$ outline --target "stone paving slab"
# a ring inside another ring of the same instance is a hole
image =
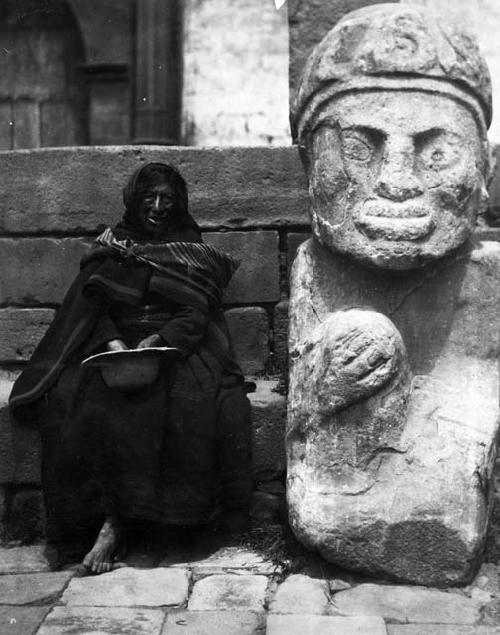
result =
[[[262,635],[265,622],[264,614],[240,611],[235,612],[225,611],[182,611],[169,613],[161,635]]]
[[[191,568],[195,579],[211,575],[229,573],[251,573],[261,575],[270,575],[276,572],[276,565],[269,561],[259,554],[252,550],[242,547],[224,547],[211,554],[207,557],[199,560],[187,561],[173,565],[174,567]],[[168,558],[160,563],[160,566],[168,566]]]
[[[500,635],[500,627],[478,626],[470,626],[454,624],[453,625],[439,624],[430,624],[426,625],[420,624],[414,624],[410,625],[387,625],[387,631],[388,635]]]
[[[0,633],[3,635],[31,635],[35,633],[50,609],[50,607],[40,607],[0,606]]]
[[[270,606],[270,611],[274,613],[289,614],[325,614],[328,608],[329,600],[328,585],[326,581],[312,578],[306,575],[300,574],[295,574],[289,576],[278,588],[274,598]]]
[[[47,603],[56,599],[60,596],[67,584],[73,576],[73,572],[69,571],[64,571],[60,572],[16,574],[0,576],[0,604],[18,605]]]
[[[387,635],[384,619],[378,616],[344,617],[309,615],[275,615],[268,615],[266,635]]]
[[[462,594],[452,593],[419,587],[367,584],[362,584],[354,588],[336,593],[332,599],[332,613],[344,615],[379,615],[389,622],[405,624],[409,623],[468,624],[474,624],[480,621],[480,604]]]
[[[25,547],[0,548],[0,574],[23,573],[50,571],[50,567],[44,552],[44,546],[23,546]]]
[[[265,596],[268,583],[267,577],[260,575],[241,575],[225,574],[223,575],[215,575],[204,578],[195,583],[188,604],[188,609],[192,611],[201,610],[263,611]]]
[[[45,620],[37,635],[160,635],[162,626],[165,616],[163,611],[155,609],[85,607],[59,606],[54,608]]]
[[[135,569],[127,567],[115,571],[95,576],[73,579],[63,595],[61,601],[70,606],[123,606],[127,607],[140,606],[148,607],[169,606],[179,606],[187,601],[189,578],[188,572],[182,569]]]

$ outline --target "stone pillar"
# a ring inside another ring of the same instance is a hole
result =
[[[491,87],[486,65],[473,40],[458,27],[416,6],[384,3],[360,9],[345,16],[317,46],[303,72],[293,110],[302,161],[308,176],[313,238],[299,247],[291,275],[289,342],[290,378],[287,429],[287,494],[290,523],[298,539],[336,564],[370,574],[418,584],[441,586],[467,584],[475,574],[481,561],[491,508],[499,414],[500,302],[500,244],[471,242],[478,213],[488,204],[486,186],[491,168],[486,132],[492,117]]]
[[[140,0],[136,6],[136,58],[134,112],[134,143],[179,144],[180,139],[182,66],[181,51],[182,18],[181,11],[182,5],[179,0]]]

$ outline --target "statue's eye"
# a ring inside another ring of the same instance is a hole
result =
[[[342,146],[343,156],[347,159],[363,163],[367,162],[371,160],[374,152],[374,147],[369,137],[358,132],[347,131],[343,131],[342,136]]]
[[[428,170],[439,171],[451,167],[460,160],[460,140],[456,135],[443,131],[431,130],[417,136],[415,143],[416,152],[422,166]]]

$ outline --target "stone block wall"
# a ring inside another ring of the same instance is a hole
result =
[[[41,535],[43,508],[40,492],[40,449],[37,431],[12,426],[5,406],[13,382],[47,328],[68,287],[78,271],[79,260],[101,229],[118,221],[123,211],[121,192],[129,174],[145,162],[159,160],[176,164],[189,184],[190,209],[202,227],[205,241],[235,256],[242,262],[225,293],[226,315],[236,354],[246,375],[258,378],[256,392],[250,395],[254,414],[254,479],[261,498],[268,499],[283,491],[285,398],[273,390],[277,384],[276,375],[284,371],[286,363],[286,301],[290,246],[307,235],[307,207],[306,184],[295,148],[246,148],[210,149],[123,146],[99,148],[66,148],[0,153],[0,381],[0,527],[8,537],[29,540]],[[262,514],[269,520],[269,507],[259,499]]]
[[[307,186],[295,147],[205,149],[140,146],[51,149],[0,153],[0,531],[24,540],[36,538],[42,530],[43,508],[40,493],[40,451],[37,431],[11,427],[6,406],[12,383],[48,326],[64,294],[78,270],[79,259],[98,232],[117,221],[122,213],[121,190],[129,174],[142,163],[159,160],[176,164],[188,181],[191,211],[204,230],[205,240],[237,257],[242,262],[225,294],[226,315],[239,360],[247,376],[257,377],[257,391],[250,395],[254,416],[254,476],[262,517],[269,522],[270,498],[283,493],[285,397],[275,390],[279,379],[281,388],[286,384],[287,344],[288,275],[297,246],[308,237]],[[500,211],[499,167],[492,185],[491,211]],[[484,223],[479,233],[491,240],[500,238],[491,216],[489,228]]]

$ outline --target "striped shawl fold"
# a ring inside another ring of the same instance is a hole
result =
[[[112,250],[121,258],[149,265],[151,273],[149,284],[149,291],[154,292],[183,304],[187,304],[206,311],[221,304],[223,291],[240,263],[216,248],[203,243],[181,242],[157,243],[139,243],[128,239],[120,240],[115,237],[112,229],[108,228],[96,240],[97,245]],[[104,287],[113,283],[117,284],[115,273],[107,280],[104,272],[96,272],[89,280],[89,284]],[[99,250],[95,251],[89,258],[99,256]],[[129,298],[128,303],[134,303],[133,299]],[[119,292],[118,287],[114,291]]]
[[[222,294],[239,263],[213,247],[200,243],[179,242],[163,243],[142,243],[116,239],[111,229],[107,229],[96,240],[97,246],[82,259],[81,271],[69,290],[53,322],[37,347],[28,365],[15,382],[9,401],[11,412],[16,420],[35,423],[36,419],[36,403],[50,387],[54,385],[68,360],[87,340],[101,311],[112,301],[119,301],[138,306],[150,291],[177,303],[192,306],[212,315],[213,319],[209,325],[209,336],[216,344],[221,361],[227,363],[228,368],[233,366],[227,342],[216,325],[216,316],[220,314]]]

